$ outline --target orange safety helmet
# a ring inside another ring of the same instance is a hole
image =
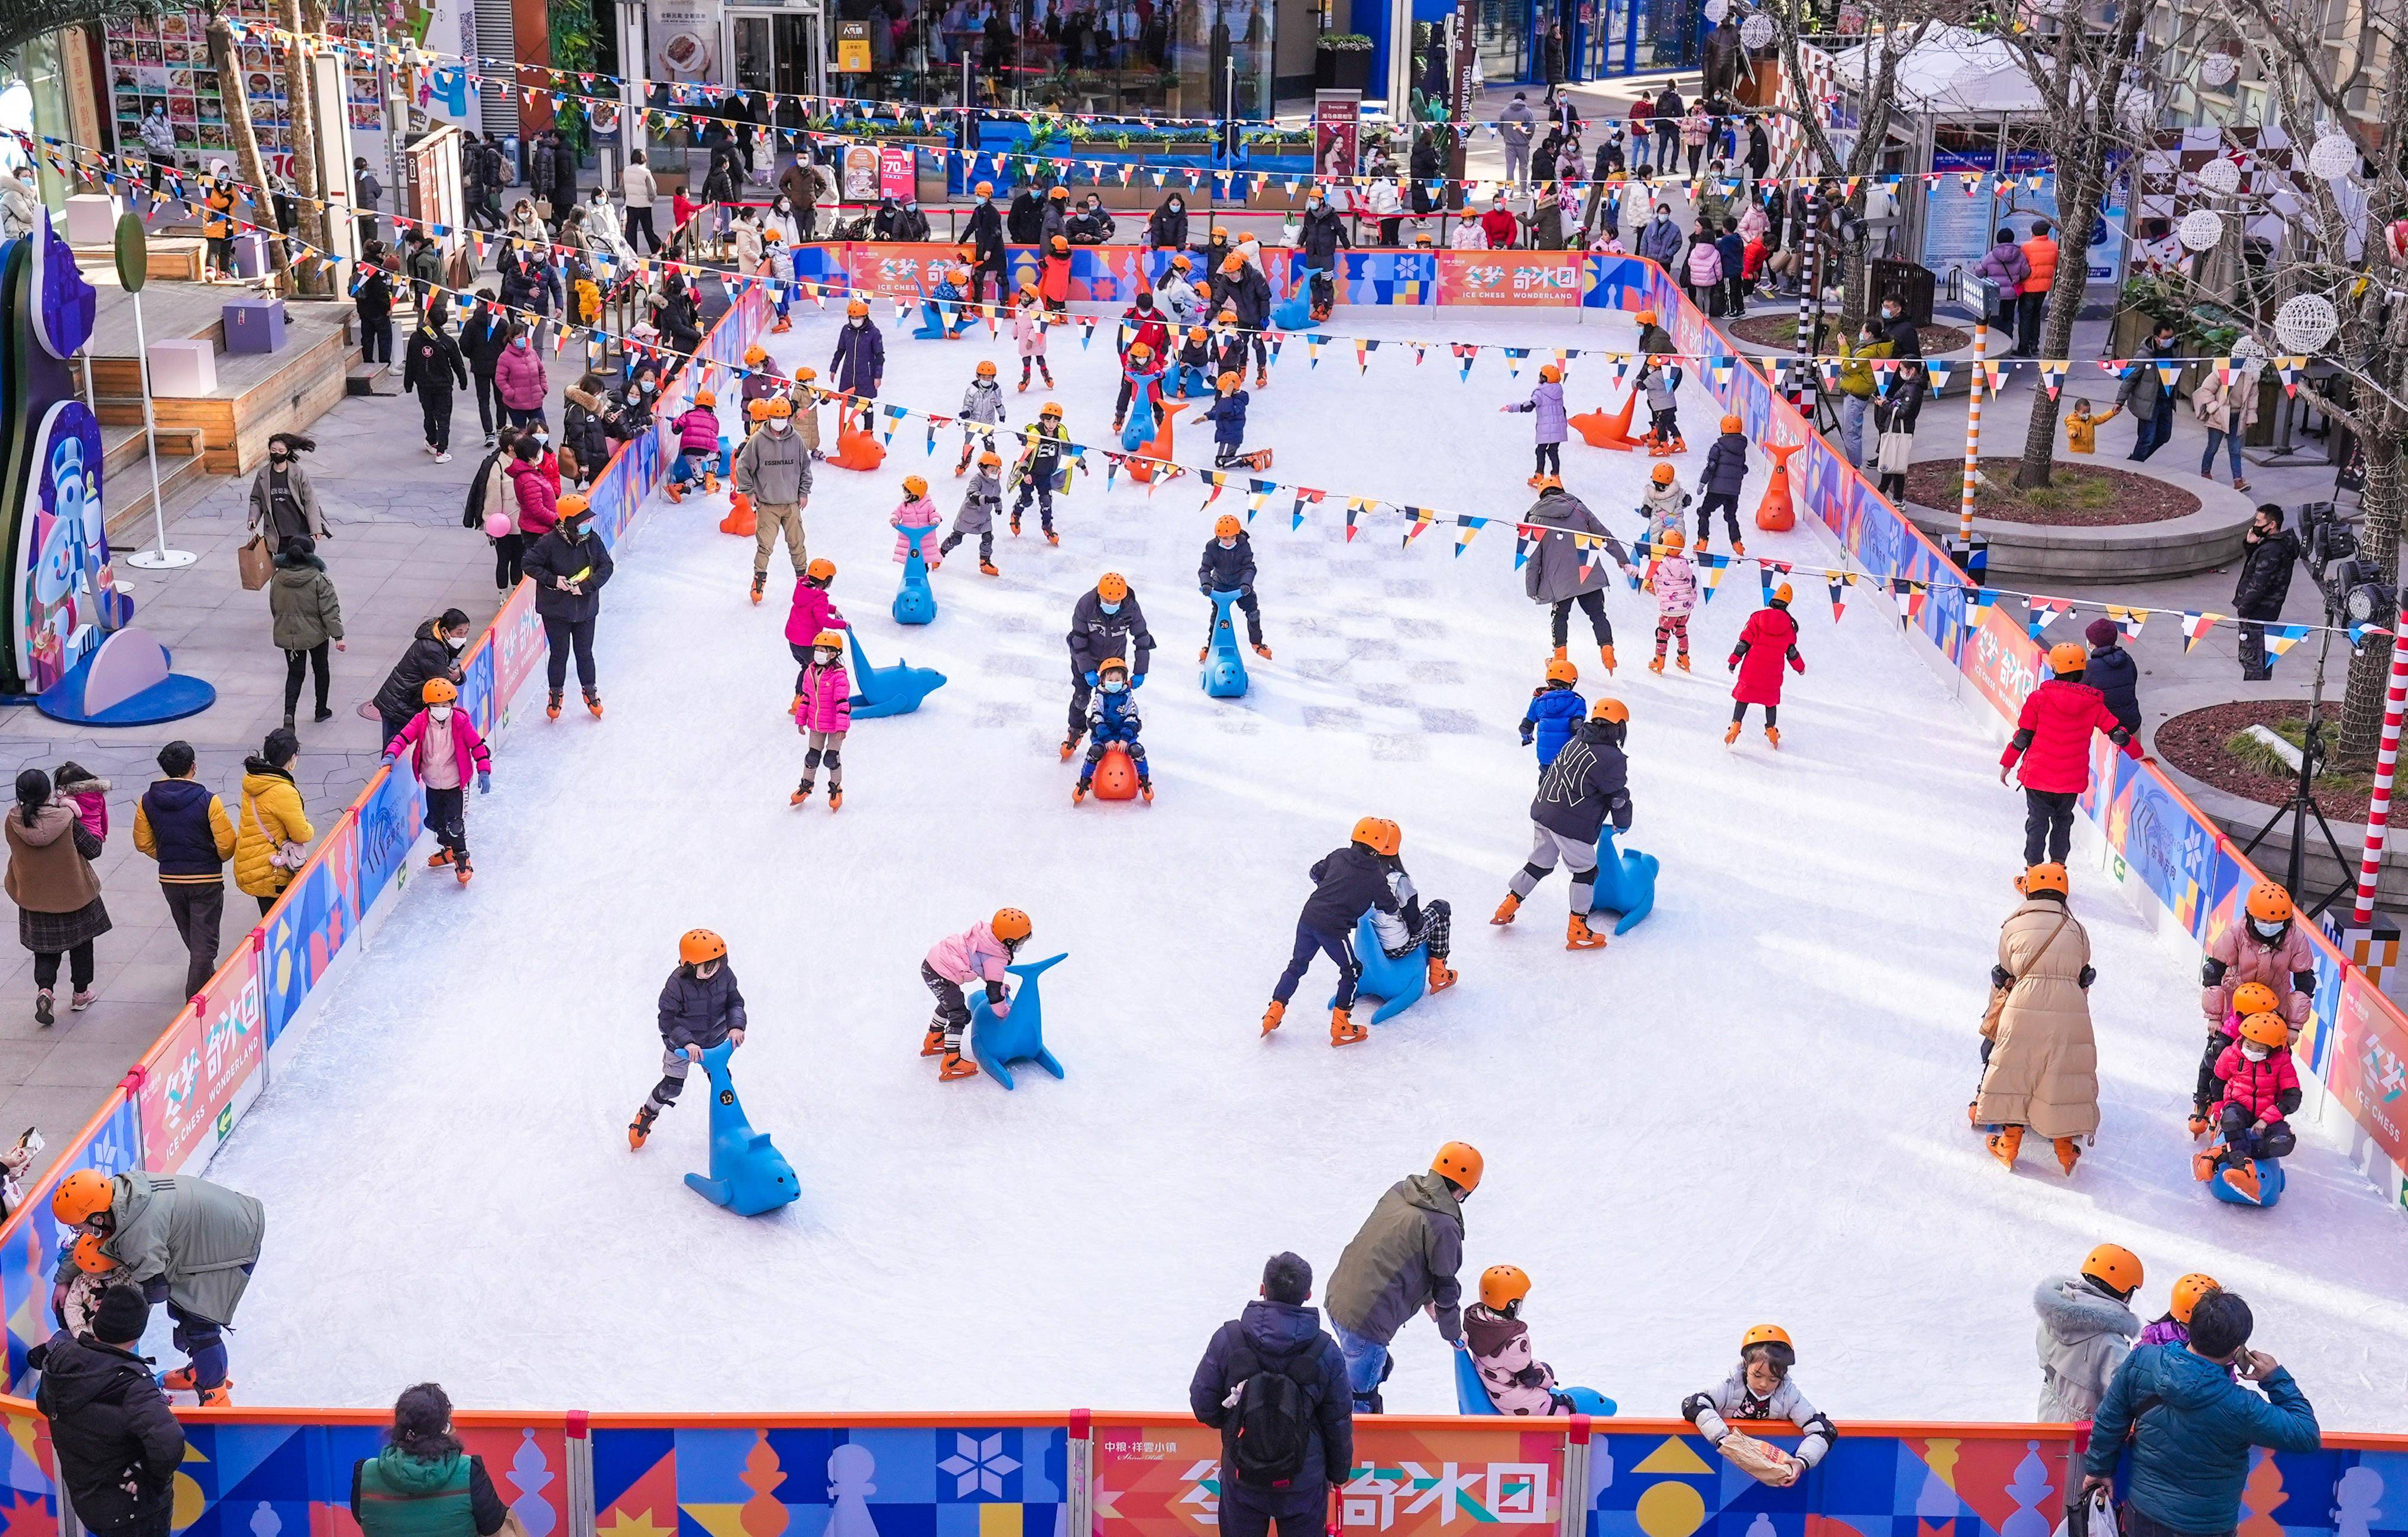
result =
[[[1686,538],[1681,528],[1667,528],[1657,542],[1662,549],[1668,552],[1680,552],[1684,549]]]
[[[1099,579],[1095,591],[1102,601],[1117,603],[1125,600],[1129,592],[1129,586],[1125,577],[1116,572],[1107,572]]]
[[[2060,863],[2043,863],[2029,867],[2016,881],[2017,891],[2028,896],[2044,892],[2053,892],[2062,897],[2070,895],[2070,879],[2066,867]]]
[[[1214,527],[1214,538],[1219,539],[1233,539],[1240,534],[1242,526],[1240,520],[1233,514],[1224,514],[1217,519]]]
[[[811,645],[815,651],[821,649],[830,649],[841,652],[845,647],[845,640],[842,633],[833,629],[823,629],[815,635]]]
[[[2174,1321],[2187,1328],[2198,1302],[2205,1297],[2220,1290],[2220,1286],[2214,1278],[2203,1273],[2192,1272],[2180,1277],[2174,1285],[2171,1294],[2169,1311]]]
[[[1541,381],[1547,382],[1560,382],[1563,376],[1561,367],[1553,364],[1542,366],[1540,371]]]
[[[2274,990],[2265,984],[2253,982],[2240,984],[2231,995],[2231,1007],[2233,1012],[2244,1018],[2254,1014],[2277,1013],[2281,1002]]]
[[[1401,829],[1398,824],[1388,819],[1368,816],[1358,819],[1352,829],[1351,841],[1361,844],[1384,856],[1394,856],[1401,847]]]
[[[696,391],[695,398],[695,405],[704,409],[714,409],[716,404],[715,394],[707,388]]]
[[[1203,326],[1190,326],[1187,331],[1187,339],[1192,342],[1205,341],[1208,334]]]
[[[1070,195],[1066,185],[1056,185],[1049,191],[1048,196],[1053,199],[1068,200]]]
[[[1173,256],[1170,265],[1173,269],[1183,272],[1192,269],[1193,264],[1191,258],[1183,252]]]
[[[86,1274],[96,1275],[105,1274],[118,1268],[118,1260],[102,1251],[102,1235],[86,1231],[73,1244],[73,1258],[78,1270]]]
[[[1636,312],[1635,321],[1641,325],[1651,325],[1656,323],[1659,318],[1657,312],[1652,309],[1643,309]]]
[[[437,677],[426,681],[422,686],[422,699],[426,705],[448,704],[456,701],[458,695],[457,687],[446,678]]]
[[[1137,342],[1132,344],[1128,350],[1129,356],[1140,362],[1150,359],[1153,354],[1153,351],[1150,345],[1142,342]]]
[[[791,418],[794,409],[792,401],[783,395],[767,398],[764,403],[767,416],[774,420]]]
[[[1727,413],[1720,419],[1720,431],[1726,434],[1737,434],[1742,431],[1742,418],[1735,414]]]
[[[2249,1014],[2241,1022],[2240,1032],[2242,1039],[2275,1050],[2286,1049],[2289,1040],[2287,1025],[2280,1016],[2271,1012]]]
[[[2087,651],[2083,644],[2069,641],[2051,646],[2048,654],[2048,663],[2052,673],[2062,676],[2083,671],[2086,668]]]
[[[2259,883],[2252,889],[2245,901],[2245,912],[2250,918],[2266,923],[2286,922],[2294,915],[2294,906],[2291,897],[2284,887],[2271,881]]]
[[[767,360],[768,354],[766,348],[756,343],[748,347],[743,355],[745,363],[749,366],[757,366]]]
[[[975,194],[982,198],[992,195],[995,190],[992,181],[983,180],[975,184],[974,190]]]
[[[1211,227],[1210,234],[1211,238],[1218,239],[1227,239],[1229,233],[1227,227],[1220,224],[1215,224]]]
[[[990,920],[990,928],[998,940],[1009,945],[1015,945],[1025,941],[1033,931],[1033,925],[1027,914],[1020,909],[1008,907],[997,910]]]
[[[1223,260],[1220,269],[1223,273],[1235,273],[1242,270],[1246,264],[1242,256],[1235,252],[1232,252]]]
[[[1238,372],[1225,371],[1215,380],[1215,388],[1223,392],[1232,392],[1239,388],[1242,381]]]
[[[924,478],[915,474],[905,478],[902,483],[902,488],[908,496],[914,498],[924,497],[927,494],[928,484]]]
[[[1656,484],[1668,486],[1673,483],[1677,478],[1675,468],[1668,463],[1658,463],[1651,472],[1651,478]]]
[[[766,397],[753,399],[749,405],[747,410],[752,420],[757,423],[766,421],[768,415],[769,400]]]
[[[1794,1342],[1785,1329],[1780,1326],[1771,1324],[1761,1324],[1750,1328],[1742,1334],[1742,1352],[1759,1345],[1777,1345],[1790,1349],[1794,1353]]]
[[[866,318],[869,312],[867,304],[863,299],[855,298],[848,302],[846,311],[849,318]]]
[[[1482,1304],[1494,1311],[1504,1312],[1526,1298],[1532,1286],[1528,1275],[1516,1266],[1497,1264],[1484,1271],[1480,1279],[1479,1294]]]
[[[985,450],[979,454],[977,461],[982,467],[1000,467],[1002,461],[999,453],[992,450]]]
[[[816,369],[809,366],[803,366],[796,369],[793,379],[798,383],[814,380],[817,376]]]
[[[1611,697],[1601,697],[1591,706],[1588,718],[1592,721],[1627,725],[1629,718],[1627,705],[1618,699]]]
[[[1051,240],[1051,250],[1056,254],[1067,254],[1070,246],[1066,237],[1059,235],[1054,235]]]
[[[2081,1271],[2082,1275],[2098,1281],[2123,1297],[2129,1297],[2143,1283],[2144,1271],[2141,1260],[2128,1249],[2113,1243],[2101,1243],[2093,1248],[2085,1258]]]
[[[1544,678],[1550,682],[1577,683],[1579,676],[1577,665],[1569,659],[1560,657],[1549,660],[1544,670]]]
[[[95,1170],[84,1169],[68,1173],[62,1181],[50,1199],[53,1219],[62,1226],[79,1227],[94,1216],[108,1211],[113,1203],[114,1186],[112,1179]]]
[[[977,377],[982,378],[994,378],[997,372],[996,364],[990,360],[979,362],[975,370]]]
[[[833,562],[824,558],[813,558],[806,569],[806,579],[824,584],[833,580],[838,569]]]
[[[686,932],[679,941],[679,952],[682,964],[696,965],[725,957],[727,948],[723,939],[712,930],[697,928]]]
[[[1452,1182],[1466,1195],[1476,1189],[1483,1176],[1484,1161],[1477,1149],[1463,1142],[1449,1142],[1440,1148],[1433,1160],[1430,1171]]]
[[[1794,590],[1789,582],[1784,582],[1777,586],[1773,595],[1772,601],[1777,604],[1786,604],[1792,601],[1794,596]]]
[[[580,493],[569,493],[559,497],[555,506],[556,516],[562,521],[588,514],[591,509],[590,498]]]

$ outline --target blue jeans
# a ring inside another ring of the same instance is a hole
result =
[[[1359,1402],[1374,1398],[1388,1371],[1389,1352],[1385,1343],[1358,1335],[1331,1320],[1330,1328],[1345,1357],[1349,1387]]]
[[[2241,433],[2238,428],[2229,431],[2211,428],[2200,464],[2200,472],[2203,476],[2212,475],[2213,463],[2220,441],[2228,451],[2230,472],[2236,486],[2245,480],[2243,465]]]
[[[1861,467],[1864,462],[1864,436],[1866,421],[1871,403],[1869,397],[1843,393],[1841,404],[1841,430],[1847,458],[1851,464]]]

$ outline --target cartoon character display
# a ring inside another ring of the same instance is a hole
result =
[[[80,402],[67,401],[52,407],[38,434],[30,533],[23,546],[32,562],[19,581],[19,632],[25,674],[35,693],[50,687],[132,616],[132,600],[114,585],[101,491],[99,434],[96,421]]]

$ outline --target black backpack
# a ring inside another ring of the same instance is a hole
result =
[[[1300,1381],[1288,1370],[1270,1367],[1250,1347],[1240,1344],[1230,1357],[1229,1373],[1236,1386],[1236,1404],[1222,1429],[1225,1475],[1251,1488],[1275,1490],[1288,1488],[1302,1469],[1313,1441],[1315,1385]]]

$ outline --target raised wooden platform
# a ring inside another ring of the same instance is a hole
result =
[[[206,241],[197,236],[188,237],[163,236],[154,232],[148,243],[146,262],[149,280],[199,282],[203,273]],[[113,247],[72,247],[79,268],[104,267],[114,273]]]

